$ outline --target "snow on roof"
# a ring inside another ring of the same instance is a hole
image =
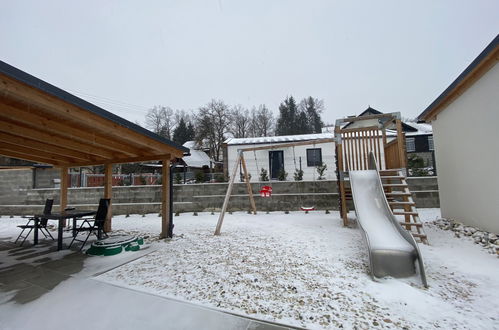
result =
[[[322,139],[334,139],[334,133],[320,133],[318,134],[307,134],[299,135],[277,136],[262,137],[242,138],[229,138],[224,142],[228,145],[258,144],[269,143],[284,143],[289,142],[302,141]]]
[[[206,166],[210,166],[210,161],[212,161],[211,159],[204,151],[196,149],[196,145],[195,141],[188,141],[183,144],[183,146],[189,148],[190,150],[190,156],[184,156],[182,159],[186,164],[188,167],[192,167],[201,168],[206,165]]]
[[[425,135],[432,134],[432,125],[427,123],[403,122],[405,123],[405,124],[414,128],[417,129],[417,132],[406,132],[406,136]]]

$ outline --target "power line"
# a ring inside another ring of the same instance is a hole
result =
[[[66,89],[78,95],[83,98],[88,98],[94,100],[94,102],[99,102],[99,103],[108,105],[121,108],[125,110],[133,111],[143,113],[151,108],[146,106],[133,104],[110,98],[106,97],[99,96],[92,94],[79,91],[70,89]]]

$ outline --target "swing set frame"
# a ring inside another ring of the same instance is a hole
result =
[[[266,146],[254,147],[238,149],[238,155],[234,163],[233,169],[231,173],[228,187],[222,208],[217,224],[214,235],[220,235],[224,217],[227,210],[238,168],[241,166],[243,173],[244,181],[245,181],[250,204],[252,212],[255,216],[257,214],[257,210],[249,177],[244,156],[244,152],[274,149],[277,148],[286,148],[314,144],[314,145],[319,144],[335,142],[337,140],[333,138],[326,138],[324,139],[320,139],[301,141],[299,142],[274,144]]]

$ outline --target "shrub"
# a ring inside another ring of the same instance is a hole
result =
[[[262,168],[261,167],[260,176],[260,181],[269,181],[268,173],[266,169]]]
[[[304,171],[300,169],[296,169],[294,175],[294,180],[297,181],[302,181],[303,179],[303,177]]]
[[[240,181],[243,182],[245,181],[245,178],[243,173],[241,173],[240,176]],[[251,177],[252,177],[250,173],[248,173],[248,181],[251,181]]]
[[[427,167],[425,167],[424,159],[416,154],[412,154],[408,156],[408,169],[409,175],[414,176],[429,176],[433,174],[433,172],[431,168]]]
[[[278,180],[281,181],[286,181],[288,173],[282,168],[281,168],[278,174]]]
[[[197,172],[195,175],[195,179],[196,183],[203,183],[205,180],[205,174],[202,172]]]
[[[327,169],[327,165],[325,163],[321,163],[321,165],[318,165],[316,168],[317,172],[319,176],[318,175],[318,180],[325,180],[324,173]]]
[[[181,184],[182,182],[182,177],[180,173],[176,173],[174,177],[174,183],[177,184]]]
[[[225,179],[225,175],[224,177],[223,173],[216,173],[214,176],[215,183],[216,182],[224,182],[226,181]]]

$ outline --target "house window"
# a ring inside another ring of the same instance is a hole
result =
[[[312,149],[308,149],[306,150],[307,154],[307,166],[312,167],[318,166],[322,164],[322,157],[321,148],[314,148]]]
[[[415,139],[413,138],[407,138],[406,141],[406,146],[407,152],[415,152]]]
[[[433,136],[428,136],[428,142],[429,150],[433,151],[434,149]]]

